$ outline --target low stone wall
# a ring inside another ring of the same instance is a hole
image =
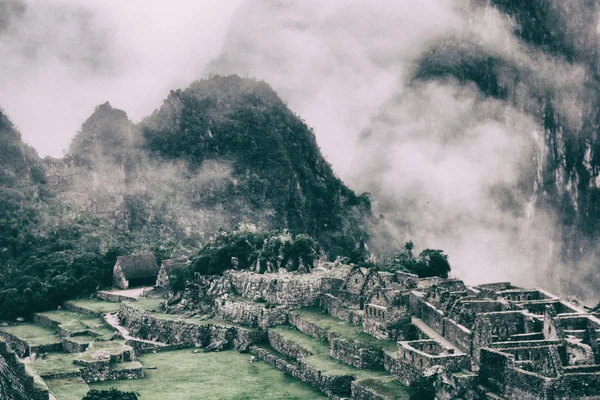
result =
[[[34,314],[33,319],[34,323],[35,323],[42,326],[56,330],[60,330],[59,329],[60,324],[43,315],[39,314]]]
[[[74,371],[70,372],[60,372],[48,373],[40,375],[42,379],[64,379],[69,378],[78,377],[82,376],[81,371]]]
[[[359,345],[340,338],[334,338],[331,342],[331,357],[354,367],[362,369],[380,368],[383,364],[383,350],[378,348],[366,348]]]
[[[107,378],[108,380],[112,380],[135,379],[139,379],[144,377],[143,368],[140,363],[140,365],[134,368],[120,369],[110,369]]]
[[[313,354],[299,345],[293,341],[286,339],[279,334],[273,330],[269,330],[268,333],[269,343],[276,351],[285,355],[297,361]]]
[[[296,314],[290,311],[288,318],[290,324],[294,326],[300,331],[308,335],[318,339],[325,340],[331,342],[336,336],[332,333],[325,329],[321,328],[318,326],[302,319]]]
[[[144,310],[137,308],[132,304],[122,303],[118,315],[122,325],[130,331],[131,335],[142,339],[177,345],[192,347],[204,347],[214,344],[218,345],[218,349],[230,348],[245,349],[251,344],[266,341],[266,332],[248,328],[229,325],[225,323],[220,324],[212,322],[190,321],[174,319],[163,319]]]
[[[85,351],[88,347],[90,345],[87,343],[79,343],[69,339],[70,338],[63,338],[62,341],[62,347],[66,352],[71,353],[81,353]]]
[[[371,390],[367,387],[362,385],[362,382],[353,381],[351,384],[351,396],[352,400],[387,400],[386,398],[376,394]]]
[[[117,302],[132,301],[136,301],[136,299],[131,297],[120,295],[117,293],[113,293],[104,291],[100,291],[96,293],[96,296],[101,299],[106,301]]]
[[[259,359],[263,360],[278,369],[285,372],[293,377],[305,382],[318,389],[330,397],[335,398],[346,398],[351,396],[351,384],[355,377],[351,375],[336,375],[323,373],[308,365],[302,361],[296,362],[290,362],[274,354],[263,348],[256,346],[250,346],[249,349],[251,354],[255,355]]]
[[[216,309],[216,313],[219,317],[232,322],[252,327],[259,327],[263,329],[278,325],[283,325],[287,323],[287,308],[283,306],[278,306],[270,308],[263,304],[259,304],[245,300],[237,299],[235,300],[229,300],[222,302],[217,302]]]
[[[90,315],[96,317],[102,317],[103,313],[101,312],[96,312],[86,308],[77,305],[69,301],[68,301],[63,304],[63,308],[67,310],[83,314]]]
[[[9,346],[11,350],[15,352],[18,356],[22,358],[28,356],[30,353],[30,347],[28,343],[13,335],[4,331],[0,331],[0,337],[4,341],[0,341],[0,345],[4,344]]]
[[[110,360],[75,360],[74,364],[81,366],[81,376],[84,381],[88,383],[90,382],[103,381],[107,380],[109,376],[110,364]]]

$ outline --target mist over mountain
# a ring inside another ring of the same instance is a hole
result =
[[[382,254],[389,253],[410,237],[426,246],[444,249],[450,254],[454,272],[469,283],[509,280],[522,285],[539,285],[563,293],[575,293],[597,301],[598,239],[598,163],[597,159],[598,99],[598,7],[595,1],[452,1],[438,0],[416,4],[410,1],[386,2],[333,1],[323,8],[319,2],[285,3],[269,1],[245,2],[234,18],[221,54],[206,70],[248,74],[266,79],[314,127],[325,153],[351,188],[372,193],[374,213],[383,217],[371,230],[371,246]]]
[[[359,225],[370,212],[370,202],[366,196],[358,196],[341,182],[321,155],[313,134],[301,119],[292,113],[267,84],[234,76],[216,77],[193,83],[188,89],[172,91],[161,107],[135,126],[123,111],[114,109],[108,103],[98,106],[73,140],[67,157],[58,163],[47,161],[50,167],[49,180],[64,184],[60,191],[67,201],[95,214],[110,218],[133,235],[143,235],[148,242],[152,237],[197,244],[192,241],[204,241],[220,227],[231,227],[242,222],[258,223],[266,228],[283,227],[295,233],[307,233],[318,238],[334,256],[343,250],[334,247],[352,248],[368,233]]]

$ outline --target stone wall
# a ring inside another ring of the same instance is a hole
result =
[[[79,306],[69,301],[63,303],[63,305],[64,309],[75,312],[83,314],[85,314],[97,317],[102,317],[103,313],[101,312],[97,312],[90,310],[90,309]]]
[[[312,353],[299,345],[295,342],[284,338],[279,334],[272,330],[268,331],[269,344],[278,352],[290,357],[295,360],[299,360],[312,355]]]
[[[12,334],[0,330],[0,338],[4,339],[0,342],[0,346],[4,346],[8,345],[12,351],[14,351],[18,356],[22,358],[28,356],[30,353],[29,344]]]
[[[118,315],[122,325],[128,329],[131,335],[140,338],[170,344],[185,345],[191,347],[205,347],[211,345],[216,345],[218,349],[230,348],[245,349],[251,344],[266,341],[266,334],[262,331],[212,321],[188,320],[161,318],[144,310],[137,308],[132,304],[122,303]]]
[[[88,348],[89,344],[87,343],[79,343],[68,338],[63,338],[62,341],[62,347],[66,352],[71,353],[81,353],[83,352]]]
[[[463,370],[470,371],[471,365],[470,357],[464,354],[458,355],[451,354],[435,355],[428,354],[411,346],[410,342],[399,342],[398,354],[393,367],[394,373],[403,384],[409,385],[414,381],[420,378],[425,370],[434,366],[441,366],[450,372],[457,372]],[[426,341],[424,342],[414,342],[420,344],[434,341]],[[433,347],[431,352],[438,352]]]
[[[295,308],[318,305],[323,295],[340,289],[343,284],[343,279],[322,273],[300,274],[285,272],[258,274],[247,271],[227,271],[224,275],[231,283],[234,292],[246,299],[254,301],[263,301],[271,305],[284,305],[291,308]]]
[[[114,292],[102,291],[96,292],[96,296],[101,299],[106,301],[117,302],[132,301],[136,301],[135,298],[124,296]]]
[[[375,393],[365,385],[362,385],[366,382],[362,381],[353,381],[351,385],[351,390],[352,396],[350,397],[354,400],[387,400],[386,398]]]
[[[356,378],[352,375],[348,375],[322,372],[308,365],[301,360],[297,362],[291,362],[274,354],[263,348],[256,346],[250,346],[249,351],[259,359],[263,360],[278,369],[285,372],[293,377],[301,380],[320,390],[332,398],[346,398],[351,396],[351,383]]]
[[[363,319],[362,313],[358,310],[351,308],[346,307],[347,303],[346,303],[340,298],[328,293],[323,296],[320,304],[323,309],[330,315],[344,321],[356,324],[361,324]]]
[[[216,315],[224,319],[235,323],[253,327],[258,327],[265,329],[272,326],[287,324],[287,308],[283,306],[267,307],[263,304],[240,299],[229,299],[216,302]]]
[[[439,333],[443,335],[444,323],[444,313],[436,308],[431,304],[426,301],[421,302],[420,311],[421,319],[430,327]]]
[[[472,335],[471,331],[451,319],[447,318],[444,321],[444,337],[453,344],[459,348],[459,349],[467,354],[471,354],[471,349]]]
[[[295,313],[291,312],[288,317],[289,323],[294,326],[300,331],[308,335],[322,340],[326,340],[330,342],[336,337],[336,335],[327,330],[320,327],[316,325],[304,320],[297,315]]]
[[[346,340],[338,338],[334,338],[330,343],[331,347],[331,357],[354,367],[362,369],[369,369],[380,368],[383,364],[383,350],[378,348],[363,347],[358,344],[350,342]]]

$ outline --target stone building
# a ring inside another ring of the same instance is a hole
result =
[[[164,260],[161,265],[156,281],[155,286],[160,287],[168,287],[169,283],[169,278],[175,269],[183,267],[189,265],[189,259],[185,258],[178,258],[176,259],[172,259]]]
[[[159,272],[159,268],[155,258],[152,253],[143,254],[127,256],[122,256],[118,257],[113,270],[113,282],[114,286],[125,289],[142,286],[154,286]]]

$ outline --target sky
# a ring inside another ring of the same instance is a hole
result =
[[[241,0],[173,0],[169,1],[77,0],[0,0],[0,105],[19,129],[25,141],[31,145],[43,156],[61,157],[77,131],[97,105],[109,101],[113,107],[124,109],[132,120],[138,121],[159,107],[172,89],[181,88],[202,77],[204,66],[219,53],[230,20]],[[18,7],[25,4],[24,13]]]

